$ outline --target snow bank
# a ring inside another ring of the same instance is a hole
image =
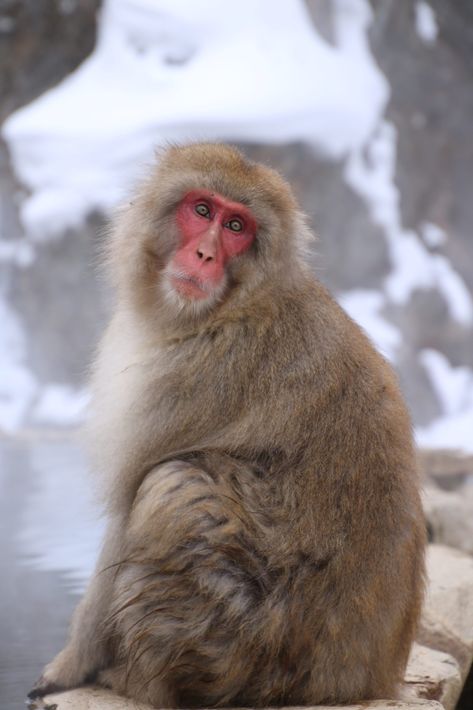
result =
[[[374,220],[382,227],[388,243],[392,265],[392,269],[385,283],[385,296],[396,304],[405,305],[415,290],[436,289],[443,295],[452,317],[462,325],[469,326],[473,323],[473,299],[464,281],[444,256],[429,251],[415,232],[403,229],[401,220],[399,192],[394,180],[396,163],[396,133],[394,127],[383,121],[369,142],[366,150],[353,150],[346,164],[346,180],[368,203]],[[424,239],[431,240],[433,235],[439,240],[442,233],[440,228],[435,229],[435,225],[423,226],[422,232]]]
[[[383,118],[390,90],[370,52],[367,35],[372,13],[367,0],[332,0],[335,43],[332,47],[313,29],[303,0],[240,0],[237,4],[212,0],[105,0],[95,51],[72,75],[28,106],[14,113],[3,126],[17,175],[29,191],[20,208],[29,244],[15,247],[0,242],[0,260],[27,266],[42,241],[82,223],[90,210],[111,210],[148,163],[154,147],[166,142],[202,139],[280,143],[303,140],[333,160],[345,159],[345,180],[367,203],[388,244],[392,267],[381,291],[354,291],[343,294],[340,300],[351,315],[359,321],[382,352],[395,363],[402,335],[382,314],[387,303],[406,304],[415,290],[436,288],[443,296],[453,319],[466,328],[473,324],[473,301],[467,286],[448,260],[436,251],[447,237],[437,225],[423,224],[419,234],[403,229],[395,180],[396,132]],[[0,301],[3,330],[0,334],[0,366],[7,376],[0,386],[0,428],[11,430],[20,425],[28,411],[33,422],[72,423],[82,418],[87,394],[51,382],[42,387],[28,371],[25,339],[18,318]],[[473,414],[467,402],[453,405],[444,392],[452,386],[457,393],[472,373],[463,371],[453,376],[439,354],[424,353],[422,361],[444,405],[446,418],[419,433],[426,440],[443,445],[452,430],[466,449],[473,450],[470,433]],[[415,28],[424,43],[434,42],[438,31],[435,15],[426,1],[415,5]]]
[[[381,312],[385,304],[385,300],[379,291],[359,289],[350,291],[340,295],[338,300],[347,313],[364,329],[377,348],[387,359],[394,361],[397,349],[401,343],[401,332],[394,326],[383,318]]]
[[[268,142],[308,141],[330,156],[340,157],[357,146],[362,146],[374,129],[387,97],[387,83],[370,57],[365,31],[371,17],[367,0],[337,0],[337,48],[332,47],[314,31],[302,0],[279,2],[272,0],[241,0],[237,3],[222,3],[211,0],[105,0],[96,49],[86,61],[62,83],[10,117],[2,130],[9,144],[17,174],[32,193],[23,203],[21,214],[27,233],[37,238],[80,223],[88,211],[113,207],[149,160],[153,147],[168,141],[187,141],[196,139],[241,140]]]
[[[88,391],[84,389],[75,389],[66,385],[50,384],[42,390],[41,395],[36,403],[32,413],[32,420],[37,423],[61,426],[75,426],[81,423],[84,417],[90,399]]]
[[[0,432],[13,433],[27,423],[46,426],[52,425],[69,426],[78,426],[83,420],[88,402],[88,395],[85,391],[54,383],[42,385],[33,374],[28,365],[28,352],[25,332],[19,317],[8,304],[4,296],[0,295]]]
[[[443,354],[431,349],[427,349],[421,352],[421,360],[430,378],[437,395],[443,406],[445,414],[433,422],[429,426],[418,429],[417,434],[417,440],[420,445],[432,448],[453,448],[473,453],[473,373],[469,367],[453,367]]]
[[[438,27],[435,13],[432,7],[424,0],[420,0],[416,3],[415,10],[415,26],[418,36],[427,44],[431,44],[437,39],[438,33]]]

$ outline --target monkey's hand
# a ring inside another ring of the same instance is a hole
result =
[[[96,669],[91,667],[90,660],[80,656],[75,650],[71,643],[69,644],[46,666],[42,674],[32,689],[28,694],[28,698],[32,700],[48,694],[65,690],[77,687],[91,680]]]

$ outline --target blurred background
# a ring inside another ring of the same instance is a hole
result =
[[[470,0],[241,0],[236,3],[201,0],[0,0],[0,525],[3,529],[4,594],[14,611],[0,612],[0,694],[15,708],[44,664],[63,643],[67,620],[93,564],[102,525],[90,499],[81,448],[74,437],[87,407],[86,371],[108,313],[108,297],[93,265],[106,219],[153,158],[153,149],[169,141],[209,139],[235,143],[250,157],[275,167],[290,181],[319,238],[312,268],[397,369],[421,446],[436,450],[454,449],[465,453],[464,464],[438,467],[438,480],[473,507],[469,456],[473,454],[473,5]],[[459,545],[473,552],[473,522],[470,536]]]

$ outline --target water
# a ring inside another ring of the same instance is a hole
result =
[[[0,439],[0,709],[6,710],[24,709],[24,699],[43,667],[64,645],[70,616],[93,568],[103,527],[91,498],[85,463],[78,442],[72,437]]]

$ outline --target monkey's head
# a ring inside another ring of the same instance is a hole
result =
[[[110,250],[112,266],[120,286],[135,305],[157,314],[166,308],[178,316],[199,317],[231,299],[243,298],[261,283],[282,282],[294,278],[302,263],[301,254],[309,234],[289,186],[275,171],[246,160],[239,151],[229,146],[202,143],[167,149],[119,222]]]

